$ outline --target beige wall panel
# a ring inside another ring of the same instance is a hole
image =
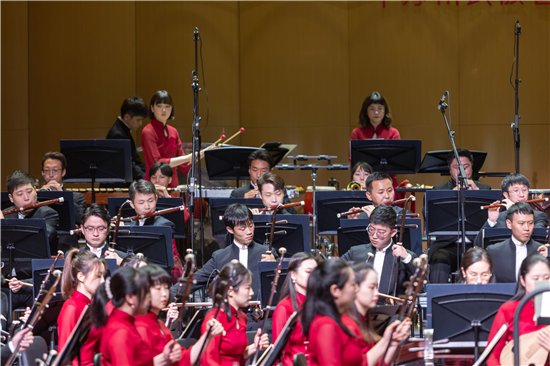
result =
[[[29,118],[28,109],[29,105],[28,80],[28,2],[1,2],[1,51],[2,55],[1,70],[1,103],[2,107],[1,116],[2,127],[1,140],[2,151],[1,166],[1,186],[3,191],[6,187],[5,182],[7,176],[17,170],[29,171],[29,158],[28,154],[29,144],[28,136],[29,130]]]
[[[136,2],[137,93],[149,103],[151,96],[158,90],[167,90],[173,98],[176,118],[168,123],[177,128],[183,142],[191,142],[192,133],[191,126],[193,118],[193,95],[191,74],[195,67],[195,48],[193,40],[193,30],[198,26],[202,39],[202,54],[204,61],[204,81],[199,57],[199,84],[203,91],[199,93],[199,106],[202,119],[201,128],[204,128],[206,121],[206,96],[204,90],[205,84],[208,91],[210,106],[210,119],[208,128],[201,133],[203,142],[213,142],[218,139],[224,127],[227,138],[240,128],[239,103],[239,39],[238,6],[237,2]],[[140,146],[141,129],[135,142]],[[239,144],[239,136],[230,143]],[[144,125],[150,121],[146,118]]]
[[[121,101],[135,93],[135,18],[133,2],[31,2],[29,6],[29,61],[30,127],[30,170],[34,174],[40,171],[41,156],[49,150],[59,150],[60,135],[70,138],[104,138],[119,113]],[[91,128],[96,128],[84,134],[80,132]]]

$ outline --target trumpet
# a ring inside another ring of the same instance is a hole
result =
[[[362,187],[360,183],[355,181],[351,181],[347,186],[345,190],[348,191],[361,191],[362,189]]]

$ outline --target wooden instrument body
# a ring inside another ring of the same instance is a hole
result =
[[[527,365],[544,366],[548,358],[549,351],[540,345],[537,338],[538,331],[525,334],[519,336],[520,346],[520,365]],[[514,354],[513,352],[514,342],[510,340],[503,349],[500,356],[500,363],[502,366],[509,365],[514,365]],[[544,329],[550,331],[550,326],[548,326]]]

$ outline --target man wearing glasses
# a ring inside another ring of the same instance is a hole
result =
[[[504,178],[501,184],[501,188],[504,199],[502,201],[496,201],[492,204],[504,204],[506,209],[501,212],[499,207],[488,209],[488,219],[481,229],[482,230],[489,227],[500,228],[507,228],[507,211],[513,205],[519,202],[523,202],[527,200],[529,195],[530,183],[526,177],[518,173],[508,175]],[[534,210],[534,227],[546,228],[548,224],[548,215],[545,213],[540,211]],[[480,231],[475,240],[473,245],[482,247],[482,236]]]
[[[373,266],[378,276],[379,293],[392,295],[395,278],[395,265],[397,260],[400,259],[397,287],[397,294],[404,293],[403,282],[413,274],[415,270],[412,261],[416,256],[416,254],[406,249],[401,245],[393,244],[392,239],[397,233],[396,227],[397,215],[394,209],[390,206],[380,205],[373,210],[370,215],[370,223],[367,229],[369,235],[370,243],[352,247],[348,252],[344,254],[341,258],[346,261],[351,261],[356,263],[369,260],[369,253],[373,254],[374,258],[369,261]],[[379,304],[383,304],[384,300],[379,297]]]

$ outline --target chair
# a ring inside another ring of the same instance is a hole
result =
[[[43,360],[44,354],[48,354],[48,349],[46,341],[41,336],[35,336],[33,342],[19,357],[19,365],[32,365],[36,364],[35,360],[38,359]]]

